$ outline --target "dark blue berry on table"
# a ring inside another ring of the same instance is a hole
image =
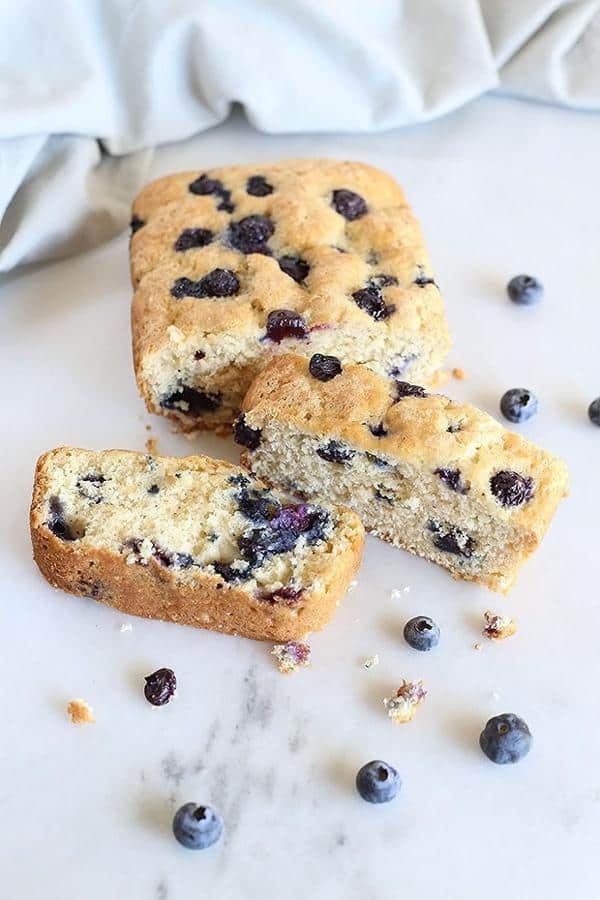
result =
[[[195,803],[186,803],[176,813],[173,820],[173,833],[178,842],[188,849],[205,849],[213,845],[221,838],[224,826],[222,818],[215,810],[208,806],[202,806]]]
[[[535,395],[529,390],[522,388],[515,388],[505,392],[500,401],[500,408],[503,415],[506,419],[513,423],[521,423],[528,420],[537,413],[538,407],[538,401]]]
[[[439,643],[440,637],[440,631],[439,627],[434,620],[426,616],[417,616],[409,620],[404,627],[404,637],[407,643],[414,649],[420,651],[428,651],[434,648]]]
[[[312,356],[309,363],[309,370],[311,375],[318,380],[325,382],[334,378],[342,372],[342,366],[339,359],[334,356],[318,354]]]
[[[356,787],[361,797],[368,802],[377,804],[388,802],[395,798],[401,786],[401,779],[397,771],[386,762],[379,760],[374,760],[361,767],[356,776]]]
[[[176,677],[172,669],[166,668],[162,668],[145,677],[144,694],[149,703],[155,706],[162,706],[169,702],[172,698],[175,692],[177,685]]]
[[[527,725],[520,717],[510,713],[504,713],[490,719],[481,733],[479,741],[481,749],[492,762],[502,765],[516,763],[526,756],[531,747],[532,735]]]
[[[600,427],[600,396],[591,403],[588,409],[588,415],[591,422],[596,425]]]
[[[519,305],[532,305],[540,301],[544,291],[543,286],[539,280],[531,275],[522,275],[514,276],[507,285],[507,292],[510,300]]]

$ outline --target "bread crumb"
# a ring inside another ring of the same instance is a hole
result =
[[[389,717],[396,723],[405,723],[412,720],[416,713],[417,708],[421,704],[428,693],[421,680],[415,681],[409,681],[403,680],[400,686],[393,697],[383,699],[383,703],[387,711]]]
[[[512,618],[499,615],[488,610],[484,612],[485,624],[482,634],[490,640],[503,640],[515,634],[517,630],[516,624]]]
[[[477,642],[475,644],[474,642],[473,649],[475,649],[477,651],[481,651],[482,647],[481,643]]]
[[[397,600],[402,599],[403,596],[411,591],[410,585],[406,585],[401,588],[396,588],[392,589],[390,596],[392,601],[396,601]]]
[[[459,367],[452,368],[452,376],[457,380],[465,380],[467,377],[465,370]]]
[[[93,723],[96,721],[91,707],[82,699],[75,699],[70,701],[67,707],[67,711],[71,721],[74,724],[80,724]]]
[[[347,591],[349,593],[355,589],[358,583],[358,582],[355,578],[349,585]]]
[[[181,330],[176,326],[172,324],[167,327],[167,332],[170,341],[177,344],[181,343],[185,340],[185,336]]]
[[[150,424],[146,424],[145,426],[145,430],[149,432],[152,430],[152,425]]]
[[[300,668],[309,664],[311,652],[311,648],[306,642],[300,641],[288,641],[287,643],[274,646],[270,653],[275,656],[279,671],[285,674],[293,672]]]
[[[147,452],[152,455],[158,455],[158,439],[155,437],[149,437],[145,442],[145,447]]]
[[[374,655],[366,658],[363,663],[363,666],[365,669],[369,669],[378,665],[380,661],[378,653]]]
[[[132,629],[132,624],[130,623],[122,623],[120,627],[120,632],[123,633],[130,632],[134,629]]]

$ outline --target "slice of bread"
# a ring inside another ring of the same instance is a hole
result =
[[[309,500],[325,496],[329,502],[347,505],[358,513],[367,529],[385,540],[444,566],[456,577],[478,582],[505,593],[511,586],[521,565],[539,545],[561,499],[567,494],[568,476],[565,463],[505,428],[492,417],[470,405],[457,403],[408,382],[391,383],[364,366],[343,366],[334,358],[287,356],[274,361],[257,376],[244,401],[242,416],[235,427],[236,438],[246,449],[242,459],[257,476]]]
[[[61,447],[41,456],[36,467],[31,514],[31,533],[35,561],[50,584],[72,593],[95,598],[130,614],[182,623],[264,640],[285,641],[298,638],[327,624],[360,563],[364,531],[354,512],[324,504],[288,503],[251,476],[229,463],[203,457],[171,458],[117,450],[99,452]]]

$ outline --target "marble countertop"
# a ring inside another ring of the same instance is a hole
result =
[[[0,289],[0,332],[4,414],[0,556],[3,700],[0,735],[1,895],[11,900],[185,900],[190,897],[341,900],[436,900],[597,898],[596,858],[600,836],[600,722],[595,692],[600,680],[598,576],[600,431],[587,423],[586,406],[600,391],[599,118],[492,97],[429,125],[373,136],[267,136],[254,133],[239,117],[187,143],[159,151],[153,172],[290,156],[323,155],[362,158],[393,173],[402,182],[423,224],[447,306],[454,342],[450,364],[465,368],[469,378],[446,389],[496,414],[499,396],[510,386],[529,386],[540,398],[540,414],[520,431],[568,460],[573,493],[508,599],[497,598],[478,587],[458,583],[425,562],[369,538],[359,580],[327,630],[313,638],[313,666],[287,678],[277,673],[267,645],[157,622],[132,619],[92,602],[49,589],[32,563],[26,518],[36,455],[57,444],[143,449],[149,422],[161,452],[182,455],[197,450],[235,460],[233,442],[207,435],[191,443],[146,414],[135,388],[130,359],[127,239],[124,235],[92,253],[5,279]],[[517,767],[493,767],[478,750],[478,734],[488,717],[507,710],[526,718],[536,739],[530,756]],[[226,839],[206,853],[185,852],[169,833],[173,809],[189,800],[215,804],[226,820]],[[352,786],[357,768],[377,756],[397,766],[405,783],[397,801],[379,809],[361,801]],[[381,701],[404,678],[423,678],[430,693],[413,724],[396,727],[387,720]],[[418,654],[403,644],[402,623],[419,613],[432,615],[442,627],[442,641],[435,653]],[[517,309],[504,298],[506,280],[521,270],[539,275],[546,284],[546,300],[536,309]],[[142,696],[142,676],[163,665],[175,669],[180,687],[176,703],[152,709]],[[516,616],[520,632],[504,643],[474,651],[486,607]],[[64,707],[72,697],[84,697],[96,711],[96,725],[76,728],[68,722]],[[360,663],[377,652],[381,663],[367,672]]]

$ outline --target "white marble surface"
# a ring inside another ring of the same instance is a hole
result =
[[[600,432],[586,422],[586,404],[600,392],[599,118],[490,97],[451,117],[415,129],[369,137],[271,137],[254,133],[238,120],[158,155],[154,171],[299,155],[338,155],[365,159],[392,172],[402,181],[425,227],[456,343],[450,361],[469,372],[469,381],[449,384],[448,393],[474,401],[495,414],[499,395],[510,386],[529,386],[540,395],[541,413],[521,431],[568,459],[572,473],[572,495],[509,599],[496,600],[483,589],[456,583],[432,566],[370,539],[359,581],[327,631],[313,638],[313,667],[286,678],[275,670],[266,645],[155,622],[130,619],[133,629],[121,634],[124,617],[105,607],[50,590],[31,562],[26,516],[36,455],[53,445],[144,448],[148,418],[136,393],[130,364],[127,241],[125,235],[97,252],[6,280],[0,291],[4,423],[0,563],[2,670],[0,895],[10,900],[185,900],[190,897],[355,900],[420,900],[596,898],[600,803],[598,532]],[[511,710],[527,718],[536,740],[528,760],[513,768],[494,767],[478,751],[477,735],[489,715]],[[173,808],[188,800],[214,803],[224,814],[228,836],[207,853],[185,852],[170,836]],[[354,771],[371,757],[384,757],[401,771],[405,783],[399,800],[382,809],[363,803],[353,791]],[[423,677],[431,692],[414,723],[398,728],[387,721],[380,701],[404,677]],[[401,641],[403,621],[418,612],[435,616],[444,634],[437,652],[417,655]],[[180,683],[178,701],[163,709],[152,709],[141,696],[142,675],[164,665],[174,667]],[[547,286],[545,303],[534,309],[516,309],[504,299],[504,283],[520,270],[539,274]],[[520,633],[507,643],[475,649],[482,611],[489,606],[516,615]],[[160,451],[183,455],[197,449],[235,459],[233,443],[209,436],[191,443],[152,420]],[[96,725],[76,729],[66,719],[65,704],[74,695],[88,699],[98,716]],[[381,665],[365,672],[360,661],[379,652]],[[393,601],[391,590],[406,585],[411,589]]]

